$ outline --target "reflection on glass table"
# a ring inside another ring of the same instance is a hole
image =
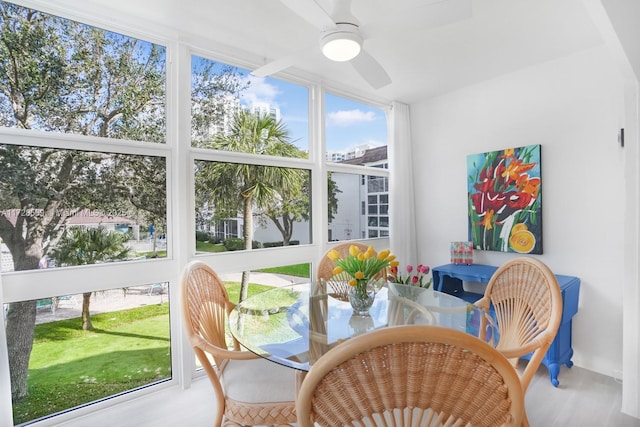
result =
[[[245,347],[260,356],[281,364],[303,371],[308,371],[313,362],[331,348],[352,337],[375,329],[412,324],[435,325],[460,330],[480,338],[492,345],[497,344],[497,329],[493,320],[481,310],[463,300],[448,294],[416,287],[391,283],[379,290],[368,315],[355,315],[348,301],[344,301],[329,290],[325,281],[277,288],[252,296],[236,306],[229,316],[230,329],[235,338]]]

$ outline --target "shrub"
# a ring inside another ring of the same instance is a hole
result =
[[[278,247],[283,246],[283,241],[279,241],[277,242],[267,242],[263,243],[263,247],[265,248],[274,247]],[[292,240],[288,242],[290,246],[296,245],[299,245],[299,240]]]
[[[229,238],[224,241],[225,248],[229,251],[244,250],[244,239],[238,238]],[[253,240],[252,243],[252,249],[258,249],[262,247],[262,244],[258,241]]]
[[[204,242],[211,241],[213,237],[210,233],[202,231],[196,231],[196,241]]]

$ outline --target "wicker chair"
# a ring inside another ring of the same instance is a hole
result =
[[[352,338],[329,351],[312,366],[302,385],[296,402],[299,427],[324,426],[454,426],[520,426],[524,415],[524,396],[517,373],[505,357],[492,347],[478,339],[463,332],[437,326],[414,325],[383,328]]]
[[[562,318],[562,296],[556,277],[550,269],[542,262],[529,257],[518,257],[503,264],[493,275],[488,283],[484,296],[475,303],[488,313],[491,306],[495,312],[500,336],[497,349],[509,359],[514,367],[518,367],[519,358],[532,352],[529,362],[519,373],[524,393],[555,337]]]
[[[194,261],[185,268],[181,284],[183,317],[187,335],[197,357],[208,376],[213,387],[215,396],[215,426],[276,425],[290,425],[296,421],[295,410],[295,370],[281,366],[259,357],[248,351],[241,351],[238,342],[233,339],[233,349],[228,346],[226,328],[227,315],[234,306],[229,300],[226,290],[215,272],[203,262]]]
[[[317,273],[317,279],[320,281],[325,281],[329,287],[329,291],[333,293],[336,297],[346,300],[349,287],[348,282],[350,278],[346,271],[337,275],[333,275],[333,271],[335,267],[335,262],[326,256],[330,250],[336,250],[343,259],[349,255],[349,250],[351,246],[355,246],[363,252],[367,250],[368,246],[362,243],[356,242],[345,242],[337,245],[327,251],[319,262]],[[377,278],[381,279],[381,283],[385,281],[387,273],[384,269]]]

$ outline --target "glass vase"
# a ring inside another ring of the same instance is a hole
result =
[[[373,284],[367,281],[361,281],[355,286],[350,287],[348,294],[348,299],[353,309],[354,314],[363,315],[368,315],[370,309],[374,302],[376,290]]]

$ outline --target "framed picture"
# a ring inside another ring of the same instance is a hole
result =
[[[475,249],[526,254],[542,254],[541,149],[540,145],[526,146],[470,155],[467,156],[467,166],[469,237]]]

